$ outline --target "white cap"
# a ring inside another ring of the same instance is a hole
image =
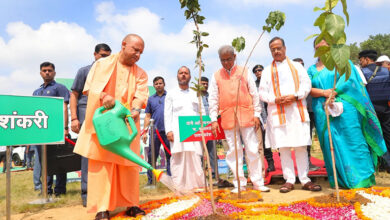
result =
[[[383,55],[379,57],[378,58],[376,61],[377,62],[384,62],[385,61],[390,62],[390,60],[388,56],[384,55]]]

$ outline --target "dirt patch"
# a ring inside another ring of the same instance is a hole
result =
[[[255,200],[259,201],[263,201],[263,200],[257,193],[251,192],[242,192],[241,195],[241,197],[239,198],[237,193],[231,193],[222,199],[227,200],[251,200],[251,201]]]
[[[204,216],[193,218],[191,219],[195,220],[233,220],[235,219],[229,216],[218,214],[212,214],[208,216]]]
[[[354,197],[350,199],[340,196],[340,203],[347,203],[352,205],[357,202],[363,205],[372,202],[372,201],[356,193]],[[319,203],[338,203],[336,195],[332,193],[332,194],[314,197],[315,201]]]

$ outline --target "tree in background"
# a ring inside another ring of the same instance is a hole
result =
[[[359,64],[358,54],[360,51],[370,49],[376,50],[378,53],[378,55],[385,55],[390,56],[390,34],[378,34],[376,35],[370,35],[368,39],[360,43],[360,47],[356,44],[359,44],[356,42],[349,45],[350,46],[351,54],[351,59],[355,64]]]

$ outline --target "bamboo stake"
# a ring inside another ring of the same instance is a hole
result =
[[[210,163],[209,155],[207,150],[206,141],[205,143],[204,129],[202,113],[202,100],[200,92],[199,91],[198,102],[199,102],[198,109],[200,117],[200,122],[201,126],[200,128],[202,139],[203,150],[205,155],[206,155],[206,159],[208,168],[209,180],[210,196],[210,200],[212,207],[213,213],[216,213],[216,207],[214,201],[213,189],[212,174]],[[199,72],[198,85],[201,85],[202,67],[202,58],[201,53],[200,56],[196,59],[198,59],[197,62],[199,66]],[[200,32],[199,26],[198,25],[194,17],[193,15],[193,17],[194,23],[198,32]],[[197,48],[200,48],[200,36],[199,34],[199,38],[197,42],[196,41]],[[207,191],[207,183],[205,186]]]
[[[236,101],[236,105],[234,111],[235,118],[234,129],[234,145],[235,149],[236,167],[236,178],[238,182],[238,198],[241,198],[241,193],[240,182],[238,172],[238,163],[237,144],[237,138],[236,129],[238,122],[237,112],[238,106],[238,100],[242,78],[243,75],[246,67],[253,52],[255,48],[259,42],[265,31],[263,30],[259,37],[255,43],[244,65],[244,67],[241,73],[241,75],[238,82],[237,92]]]
[[[334,148],[333,145],[332,136],[330,127],[329,112],[328,107],[330,103],[331,97],[333,97],[333,94],[336,86],[337,78],[337,68],[336,66],[334,78],[334,83],[331,95],[326,101],[325,106],[325,110],[327,122],[328,137],[329,137],[330,148],[332,161],[332,166],[333,170],[334,180],[336,191],[337,201],[340,202],[339,189],[337,177],[337,172],[335,164]]]

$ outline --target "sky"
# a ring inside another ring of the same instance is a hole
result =
[[[93,62],[93,53],[95,45],[99,43],[107,43],[115,53],[119,52],[122,38],[127,34],[135,33],[143,37],[145,44],[144,52],[137,64],[148,73],[150,86],[154,77],[162,76],[166,79],[167,90],[177,86],[176,72],[183,64],[191,69],[193,78],[199,74],[195,67],[196,50],[195,45],[189,43],[192,39],[193,23],[185,20],[184,10],[180,8],[179,0],[117,0],[113,1],[91,0],[0,0],[0,94],[31,95],[43,82],[39,74],[39,64],[47,60],[55,64],[57,78],[74,78],[78,69]],[[307,36],[320,32],[312,25],[320,13],[312,11],[315,6],[323,7],[325,0],[199,0],[202,10],[200,14],[206,17],[205,23],[200,26],[201,31],[205,31],[211,34],[203,40],[211,47],[204,50],[205,76],[209,77],[221,67],[217,51],[220,46],[231,43],[234,38],[242,36],[246,39],[246,49],[237,54],[237,64],[243,65],[255,41],[260,34],[269,12],[277,10],[286,13],[286,22],[280,31],[273,31],[264,35],[249,61],[248,66],[251,70],[255,64],[270,65],[272,59],[267,42],[273,37],[278,36],[285,39],[287,50],[287,56],[292,59],[298,57],[303,58],[307,69],[314,62],[312,40],[304,41]],[[348,0],[348,11],[350,15],[350,24],[346,27],[347,43],[362,42],[372,35],[390,33],[390,0]],[[335,13],[342,15],[340,3]]]

